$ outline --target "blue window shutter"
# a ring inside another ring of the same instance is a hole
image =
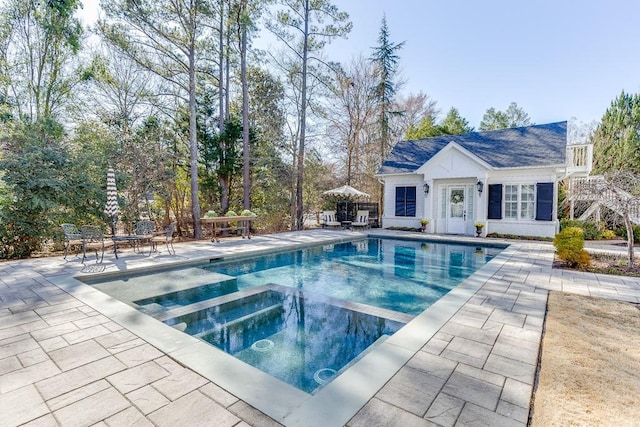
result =
[[[554,184],[552,183],[537,183],[536,206],[536,220],[545,221],[552,221],[553,212]]]
[[[395,216],[405,216],[405,199],[406,187],[396,187],[395,208]]]
[[[416,187],[406,187],[406,208],[405,215],[409,217],[416,217]]]
[[[502,219],[502,194],[503,184],[492,184],[488,186],[488,212],[487,219]]]

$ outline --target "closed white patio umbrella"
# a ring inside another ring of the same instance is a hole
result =
[[[111,218],[111,223],[112,235],[115,235],[115,226],[117,221],[117,217],[120,213],[117,196],[117,190],[115,178],[115,173],[112,167],[109,167],[107,174],[107,183],[106,190],[107,194],[105,207],[104,212],[107,216]]]

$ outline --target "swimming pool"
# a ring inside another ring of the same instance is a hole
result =
[[[94,284],[100,289],[135,306],[177,329],[182,330],[308,393],[314,393],[347,368],[363,354],[399,329],[415,315],[419,314],[499,253],[503,247],[374,238],[311,247],[298,251],[277,253],[244,259],[215,261],[172,271],[133,276]]]
[[[324,297],[311,295],[284,287],[269,286],[267,290],[260,287],[259,292],[191,313],[168,319],[166,323],[207,342],[243,361],[310,394],[328,382],[373,344],[387,338],[402,327],[403,323],[341,306],[340,302],[331,302]]]
[[[215,262],[204,268],[238,278],[237,289],[244,289],[268,283],[304,290],[412,315],[420,313],[500,252],[503,248],[405,240],[372,238],[356,241],[313,247],[298,251],[267,255],[246,260]]]

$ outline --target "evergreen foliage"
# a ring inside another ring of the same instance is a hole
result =
[[[52,120],[42,119],[35,123],[19,125],[2,143],[5,152],[0,160],[0,168],[3,172],[2,179],[5,184],[3,199],[13,202],[0,204],[0,258],[17,258],[29,256],[33,252],[40,249],[43,241],[61,214],[61,207],[70,201],[73,192],[68,183],[66,173],[70,155],[62,141],[63,133],[60,124]]]
[[[435,124],[433,116],[428,115],[428,116],[423,117],[417,126],[410,124],[405,134],[404,139],[411,140],[421,139],[426,138],[438,136],[443,134],[441,127]]]
[[[525,111],[514,102],[512,102],[504,112],[491,107],[486,111],[480,124],[479,129],[482,131],[528,126],[533,124]]]
[[[438,124],[435,123],[435,117],[431,114],[425,115],[416,127],[411,123],[405,132],[404,139],[409,140],[428,138],[443,135],[452,135],[473,132],[474,128],[469,125],[467,120],[460,116],[458,110],[452,106],[444,120]]]
[[[375,74],[377,78],[377,83],[374,90],[374,97],[377,102],[379,110],[378,121],[380,145],[380,164],[382,162],[390,150],[390,136],[391,132],[390,127],[390,119],[393,114],[399,114],[394,109],[394,99],[398,88],[397,75],[399,62],[400,58],[398,54],[399,50],[404,46],[405,42],[395,43],[390,40],[390,36],[385,16],[383,16],[378,38],[378,45],[374,49],[371,59],[375,67]]]
[[[640,175],[640,94],[628,94],[623,91],[611,104],[604,114],[600,123],[596,129],[592,138],[594,146],[593,161],[593,173],[601,173],[617,170],[628,170],[636,175]]]
[[[597,223],[590,221],[573,220],[567,219],[562,219],[560,222],[560,231],[570,227],[575,227],[579,228],[583,230],[583,236],[585,240],[597,240],[601,238],[602,234]]]
[[[451,135],[468,133],[474,131],[473,127],[469,125],[468,121],[460,115],[458,110],[454,107],[452,107],[447,114],[447,115],[443,120],[440,125],[443,133]]]

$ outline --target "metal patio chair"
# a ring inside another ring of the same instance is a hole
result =
[[[82,262],[84,263],[87,249],[96,251],[96,262],[98,262],[98,250],[101,250],[101,255],[100,262],[103,262],[105,249],[113,246],[114,244],[113,240],[109,239],[105,240],[102,228],[99,226],[85,225],[80,228],[82,237],[83,257]]]
[[[79,252],[78,248],[82,247],[83,242],[82,235],[80,231],[75,224],[69,223],[65,223],[60,225],[63,230],[65,238],[64,247],[64,259],[66,260],[69,249],[73,246],[77,248],[75,255],[77,256]]]
[[[136,223],[135,232],[136,241],[138,245],[138,252],[142,254],[142,247],[145,243],[149,243],[149,256],[153,249],[152,241],[155,236],[155,222],[148,220],[141,220]]]
[[[171,251],[173,251],[173,255],[177,254],[173,246],[173,235],[175,231],[176,226],[176,222],[172,222],[162,234],[159,234],[151,239],[152,252],[158,252],[157,249],[158,244],[165,244],[170,255],[172,254]]]

